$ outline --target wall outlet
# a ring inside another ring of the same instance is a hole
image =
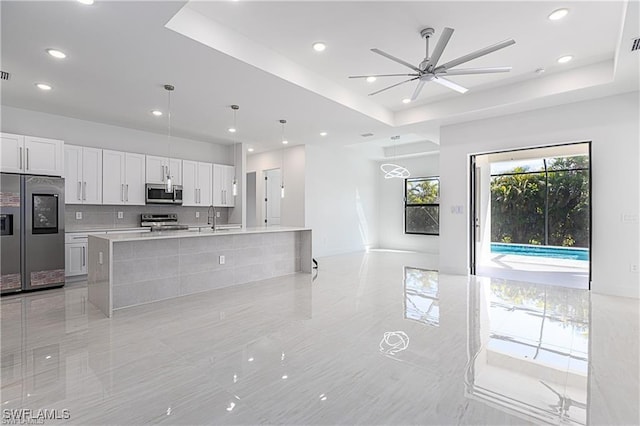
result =
[[[639,271],[639,269],[638,264],[630,264],[629,268],[630,272],[634,273],[638,273]]]
[[[220,218],[220,213],[218,210],[216,213],[216,217],[219,218]]]
[[[224,265],[226,260],[224,255],[220,255],[219,258],[219,264],[223,265],[223,263]]]
[[[76,212],[75,216],[76,220],[82,220],[82,212],[78,212],[80,211]]]
[[[103,252],[99,252],[99,256],[98,263],[102,265],[103,263]]]
[[[463,214],[463,206],[459,205],[453,205],[455,206],[451,206],[451,213],[454,214]]]
[[[117,218],[119,219],[123,219],[123,213],[122,211],[118,211],[117,214]]]
[[[200,212],[196,211],[195,213],[195,217],[198,218],[200,217]]]

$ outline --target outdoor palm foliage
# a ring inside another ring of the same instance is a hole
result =
[[[589,247],[589,167],[587,155],[562,158],[555,158],[548,161],[547,174],[543,171],[529,171],[527,167],[518,167],[504,174],[493,177],[491,183],[491,227],[492,241],[499,242],[533,244],[543,244],[557,246]],[[545,211],[549,213],[545,222]]]

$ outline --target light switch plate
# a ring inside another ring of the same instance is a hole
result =
[[[117,214],[117,218],[119,219],[123,219],[123,213],[122,211],[118,211]]]
[[[200,217],[200,212],[196,211],[195,213],[195,217],[198,218]]]
[[[77,211],[75,216],[76,220],[81,220],[82,218],[82,212]]]
[[[216,213],[216,217],[219,218],[220,218],[220,213],[218,210]]]
[[[224,255],[220,255],[219,258],[219,264],[223,265],[223,263],[224,265],[226,260]]]

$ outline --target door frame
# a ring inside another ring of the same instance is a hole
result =
[[[592,267],[593,261],[592,250],[593,246],[592,242],[593,226],[593,186],[592,179],[593,173],[592,150],[592,141],[585,141],[551,144],[529,147],[508,149],[474,153],[469,155],[469,207],[468,223],[469,225],[469,267],[470,275],[476,275],[476,264],[477,250],[475,238],[475,220],[477,215],[476,196],[476,157],[485,155],[533,150],[554,147],[587,144],[588,148],[589,164],[589,180],[588,184],[589,190],[589,230],[588,239],[589,243],[588,290],[591,290],[592,278]]]

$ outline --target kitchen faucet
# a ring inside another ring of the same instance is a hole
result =
[[[207,223],[208,225],[212,225],[212,230],[216,231],[216,210],[214,206],[210,205],[208,209],[208,214],[207,219],[208,217]]]

